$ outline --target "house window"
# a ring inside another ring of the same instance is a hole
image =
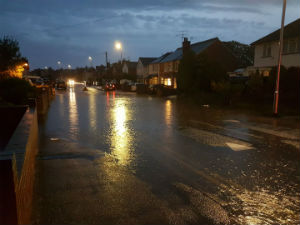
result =
[[[291,40],[284,40],[283,49],[283,54],[290,54],[299,52],[299,40],[293,39]]]
[[[264,77],[268,77],[270,74],[270,72],[265,70],[264,72],[263,70],[263,75]]]
[[[290,40],[289,43],[289,53],[295,53],[297,50],[297,44],[296,40]]]
[[[265,44],[263,48],[263,57],[271,57],[272,50],[271,45],[272,44]]]
[[[283,47],[283,53],[286,54],[288,53],[288,41],[286,40],[284,40]]]
[[[176,62],[175,65],[175,72],[179,71],[178,70],[178,64],[180,64]]]
[[[171,78],[166,78],[164,81],[164,85],[168,86],[172,86],[172,83]]]
[[[168,63],[167,63],[165,64],[164,65],[164,72],[168,72]]]
[[[168,72],[172,71],[172,62],[168,62],[170,63],[167,63],[167,71],[170,71]]]

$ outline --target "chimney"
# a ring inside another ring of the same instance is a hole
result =
[[[182,47],[183,53],[184,55],[186,51],[187,52],[190,48],[190,40],[189,42],[187,37],[184,37],[184,39],[182,43]]]

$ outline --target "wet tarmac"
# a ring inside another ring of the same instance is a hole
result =
[[[225,111],[208,107],[196,108],[179,102],[175,99],[160,98],[145,96],[138,96],[133,93],[105,92],[92,88],[83,93],[81,86],[57,93],[46,117],[40,121],[40,147],[37,159],[37,179],[34,198],[35,206],[32,219],[34,224],[300,224],[300,180],[299,119],[294,117],[277,119],[250,115],[244,112]]]

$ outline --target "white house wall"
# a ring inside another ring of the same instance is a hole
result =
[[[278,60],[279,49],[279,45],[278,42],[272,42],[271,47],[271,57],[263,57],[263,54],[264,44],[260,44],[255,46],[254,66],[255,67],[272,67],[277,66]],[[296,67],[300,67],[300,55],[299,53],[295,53],[293,54],[283,54],[282,57],[282,65],[286,67],[290,67],[294,66]]]

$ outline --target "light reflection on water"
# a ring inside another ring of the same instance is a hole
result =
[[[167,100],[165,103],[165,122],[167,126],[170,126],[172,123],[172,104],[171,100]]]
[[[112,108],[109,109],[111,123],[111,127],[109,136],[111,148],[111,154],[117,159],[119,164],[124,165],[129,165],[132,161],[134,157],[132,150],[133,145],[132,140],[133,142],[133,134],[129,127],[128,123],[131,118],[130,110],[127,101],[123,99],[115,98],[115,92],[111,92],[113,103],[106,105]],[[107,104],[111,100],[109,95],[107,92]]]
[[[96,98],[96,96],[94,93],[90,93],[89,96],[89,117],[90,127],[95,129],[96,128],[97,116]]]
[[[299,215],[294,212],[299,211],[299,196],[294,196],[290,194],[284,194],[280,191],[277,192],[269,191],[263,188],[256,191],[245,190],[241,191],[230,190],[232,195],[235,196],[235,200],[230,203],[235,210],[242,210],[244,215],[233,216],[238,224],[257,225],[285,224],[289,224],[293,221],[299,221]]]
[[[77,107],[76,96],[74,88],[70,88],[69,91],[69,117],[70,129],[70,133],[73,135],[78,133],[78,112]]]

